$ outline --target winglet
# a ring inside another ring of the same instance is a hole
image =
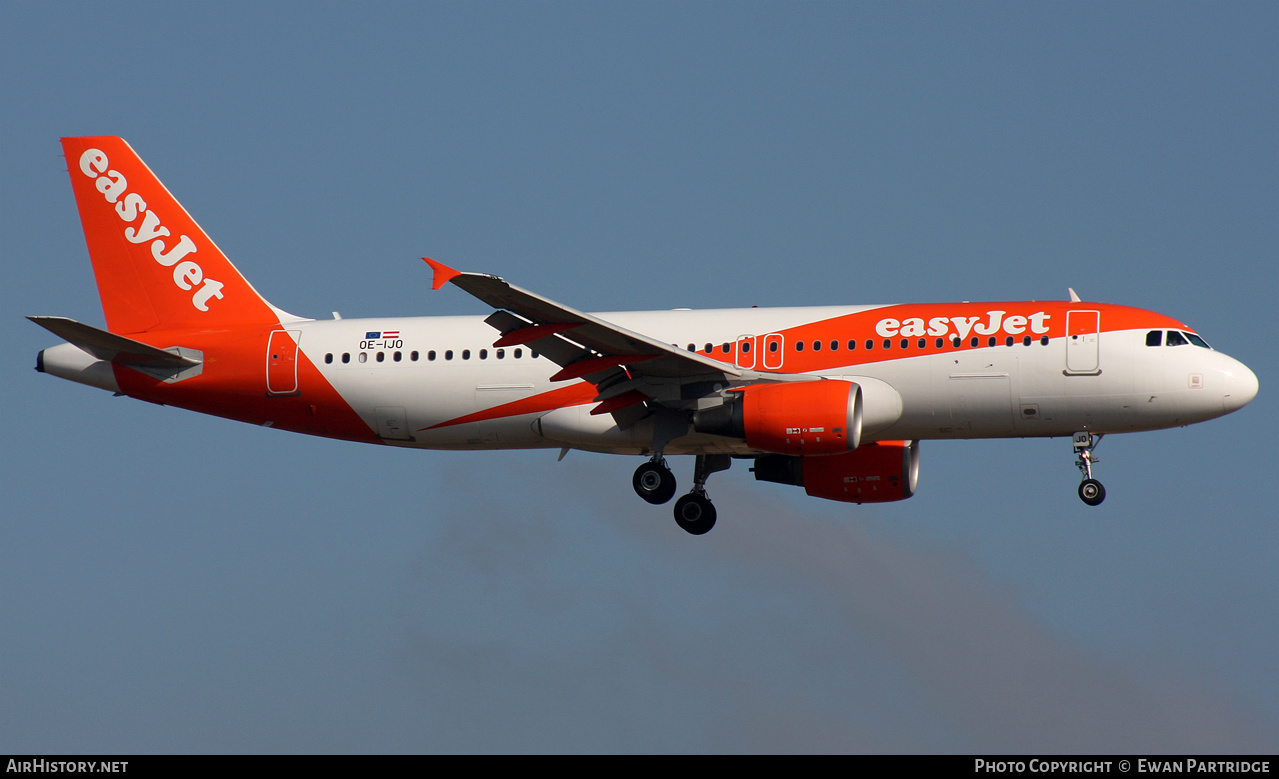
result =
[[[1068,291],[1070,296],[1070,302],[1082,302],[1081,299],[1073,288],[1068,287]]]
[[[461,275],[461,272],[447,266],[437,261],[424,257],[423,260],[432,268],[434,273],[433,280],[433,290],[437,290],[457,276]]]

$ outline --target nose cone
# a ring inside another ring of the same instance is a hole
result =
[[[1222,377],[1225,381],[1223,404],[1226,413],[1232,412],[1249,403],[1257,395],[1259,388],[1259,383],[1255,374],[1246,366],[1242,363],[1232,359],[1231,365],[1222,371]]]

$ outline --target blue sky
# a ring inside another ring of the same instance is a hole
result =
[[[0,233],[9,283],[0,287],[5,430],[0,564],[0,752],[629,751],[1274,752],[1279,746],[1279,635],[1272,339],[1279,223],[1279,11],[1270,3],[818,3],[162,4],[10,4],[0,35],[0,130],[6,171]],[[1238,414],[1186,429],[1108,438],[1098,451],[1109,498],[1095,511],[1081,505],[1067,439],[924,443],[920,493],[904,503],[861,507],[807,500],[798,489],[753,482],[740,463],[708,484],[721,516],[713,534],[690,538],[628,487],[637,460],[584,454],[403,452],[295,436],[126,400],[30,370],[51,336],[21,318],[31,313],[103,321],[57,138],[98,133],[124,136],[263,294],[288,312],[316,316],[487,314],[457,289],[432,293],[422,256],[490,273],[585,310],[1064,298],[1070,285],[1087,299],[1148,307],[1184,320],[1259,375],[1261,395]]]

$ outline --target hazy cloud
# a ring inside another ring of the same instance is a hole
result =
[[[451,713],[461,732],[474,734],[474,720],[485,720],[503,734],[529,732],[531,737],[460,745],[538,749],[837,751],[883,750],[1086,751],[1234,751],[1258,746],[1245,710],[1194,680],[1189,668],[1152,674],[1138,658],[1109,656],[1081,646],[1037,623],[961,549],[905,541],[881,530],[886,509],[850,507],[843,522],[816,512],[806,515],[770,495],[717,493],[721,524],[706,538],[687,537],[675,528],[666,508],[653,509],[615,488],[591,465],[573,476],[535,477],[532,464],[512,482],[543,487],[514,494],[491,491],[462,511],[452,505],[436,518],[440,537],[420,554],[406,582],[401,607],[407,665],[426,688],[462,699]],[[484,495],[484,480],[458,467],[448,478],[460,495]],[[579,498],[606,482],[608,498],[593,498],[594,515],[572,508],[561,496]]]

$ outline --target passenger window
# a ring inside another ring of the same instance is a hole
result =
[[[1024,336],[1022,341],[1024,346],[1029,346],[1032,340],[1030,335]]]
[[[383,362],[385,359],[385,353],[380,351],[376,353],[376,362]]]
[[[730,344],[724,342],[721,347],[722,353],[727,354],[730,352]]]
[[[495,352],[495,357],[500,360],[500,359],[504,359],[505,355],[504,349],[497,349]]]
[[[918,341],[918,347],[922,349],[926,347],[927,341],[925,338],[920,338]]]
[[[1040,340],[1041,345],[1045,346],[1049,345],[1049,338],[1047,335],[1043,335]]]
[[[890,349],[892,343],[891,339],[884,339],[882,344],[884,349]]]
[[[1014,340],[1011,335],[1006,337],[1005,341],[1005,345],[1009,347],[1013,346]]]
[[[469,360],[471,355],[470,350],[468,349],[463,350],[461,355],[463,360]]]
[[[830,349],[833,351],[838,350],[839,346],[839,342],[836,340],[832,340],[830,343]]]
[[[695,345],[691,343],[687,345],[687,351],[692,352],[696,352]]]
[[[329,353],[325,355],[325,363],[330,365],[333,361],[333,354]]]
[[[479,359],[483,360],[487,358],[488,354],[486,349],[481,349],[479,353]]]
[[[973,347],[979,347],[979,338],[975,336],[970,339],[970,345]]]
[[[429,350],[427,356],[428,361],[435,361],[437,356],[435,350]]]
[[[962,343],[962,339],[958,336],[954,336],[952,340],[952,346],[956,348],[960,347]]]
[[[522,349],[518,348],[514,350],[514,359],[518,359],[522,357]]]
[[[909,340],[903,337],[900,342],[900,347],[904,349],[908,348],[909,344]]]
[[[1162,331],[1158,330],[1149,331],[1146,336],[1146,345],[1149,347],[1157,347],[1162,345]]]
[[[795,350],[798,352],[802,352],[804,349],[804,342],[797,340],[795,343]]]
[[[713,345],[710,343],[706,343],[704,347],[705,354],[710,354],[713,350]]]
[[[358,360],[361,364],[367,362],[367,353],[361,352],[358,356]]]
[[[992,347],[996,346],[997,342],[997,338],[993,336],[988,338],[988,347]]]
[[[820,341],[815,340],[813,343],[813,351],[820,351],[822,345]]]
[[[866,350],[873,350],[874,346],[874,341],[871,339],[867,339],[865,342],[865,346]]]
[[[942,348],[944,345],[944,338],[938,337],[935,341],[935,348]]]
[[[857,342],[851,338],[847,343],[847,348],[850,350],[855,350],[857,347]]]
[[[343,353],[341,360],[342,364],[346,364],[350,362],[350,353]]]
[[[777,353],[779,346],[778,342],[774,340],[769,342],[768,347],[770,353]]]
[[[393,360],[396,362],[400,362],[402,359],[402,353],[399,351],[395,351],[393,354]]]
[[[1188,345],[1188,341],[1184,338],[1180,332],[1171,330],[1167,332],[1166,346]]]
[[[447,361],[451,361],[454,356],[453,350],[446,350],[444,354],[444,359]]]
[[[741,350],[743,354],[750,352],[750,346],[751,346],[749,342],[743,341],[740,346]]]
[[[412,351],[410,354],[410,360],[415,362],[419,360],[419,351]]]

